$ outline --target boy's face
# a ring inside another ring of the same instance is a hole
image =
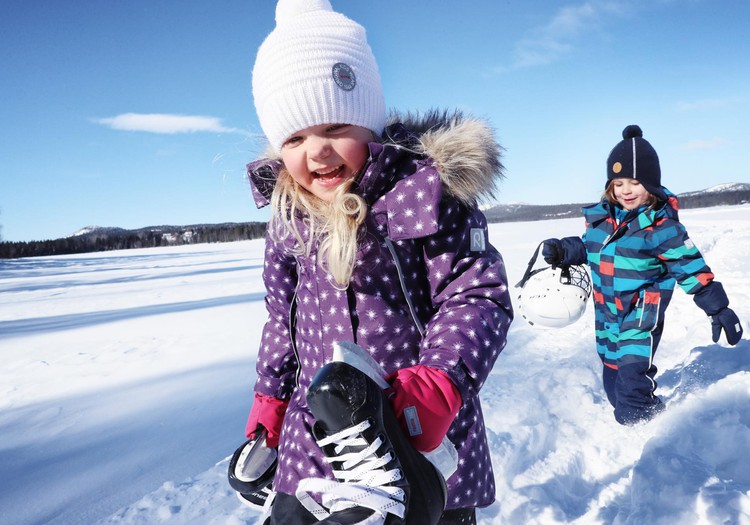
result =
[[[373,140],[373,133],[366,128],[345,124],[326,124],[309,127],[299,131],[288,138],[281,147],[281,157],[287,170],[296,182],[323,201],[330,202],[337,187],[357,175],[363,167],[369,156],[368,143]]]
[[[635,179],[627,178],[615,178],[611,183],[614,188],[614,197],[624,210],[631,210],[636,209],[645,204],[649,201],[650,194],[643,185]]]

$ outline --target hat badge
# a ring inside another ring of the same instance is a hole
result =
[[[622,164],[618,161],[613,164],[612,169],[613,173],[618,174],[622,171]]]
[[[340,62],[335,64],[332,69],[332,76],[334,81],[339,87],[345,91],[352,91],[356,85],[356,77],[352,68],[344,63]]]

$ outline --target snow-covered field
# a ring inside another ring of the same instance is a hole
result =
[[[243,242],[0,261],[0,523],[4,525],[45,524],[254,524],[258,514],[240,504],[225,481],[227,458],[241,442],[255,376],[254,362],[263,321],[262,241]],[[497,482],[497,503],[478,512],[482,524],[750,524],[750,341],[747,334],[737,347],[711,343],[710,322],[679,289],[668,312],[666,329],[657,356],[659,390],[669,409],[649,424],[627,429],[615,423],[599,381],[600,365],[593,346],[593,310],[571,327],[553,331],[534,330],[519,317],[512,326],[508,343],[482,393]],[[682,211],[683,222],[727,291],[747,333],[750,317],[750,205]],[[581,219],[491,225],[491,240],[505,256],[511,284],[519,280],[536,244],[546,237],[582,234]]]

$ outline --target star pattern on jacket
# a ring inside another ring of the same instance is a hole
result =
[[[306,390],[317,370],[330,360],[333,343],[343,340],[354,341],[365,349],[388,373],[421,363],[448,372],[465,401],[447,435],[459,451],[459,471],[447,481],[449,495],[448,508],[482,507],[494,501],[495,484],[478,394],[505,342],[512,315],[503,260],[490,244],[484,252],[471,251],[471,231],[482,230],[486,240],[487,224],[481,212],[445,195],[442,181],[433,160],[394,145],[372,147],[370,164],[356,189],[369,205],[352,280],[346,289],[339,288],[318,262],[315,248],[307,256],[296,253],[290,241],[267,238],[264,270],[269,318],[264,328],[258,358],[256,392],[290,400],[279,445],[279,467],[274,484],[275,489],[293,495],[298,481],[306,477],[334,477],[312,437],[313,420],[305,401]]]

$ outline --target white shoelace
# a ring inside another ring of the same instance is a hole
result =
[[[387,485],[402,478],[402,472],[398,469],[385,470],[384,466],[394,459],[390,452],[381,457],[376,454],[384,441],[379,437],[372,443],[368,443],[360,434],[372,425],[366,420],[359,424],[317,441],[320,447],[335,444],[335,453],[340,455],[325,458],[328,463],[341,462],[342,469],[332,471],[337,480],[321,478],[306,478],[300,481],[296,494],[301,503],[320,520],[328,517],[331,513],[356,506],[369,508],[376,512],[372,519],[362,523],[383,523],[387,513],[391,513],[403,518],[405,511],[404,502],[405,494],[401,488]],[[322,495],[323,508],[309,495],[315,492]],[[341,454],[345,447],[364,447],[361,451]]]

